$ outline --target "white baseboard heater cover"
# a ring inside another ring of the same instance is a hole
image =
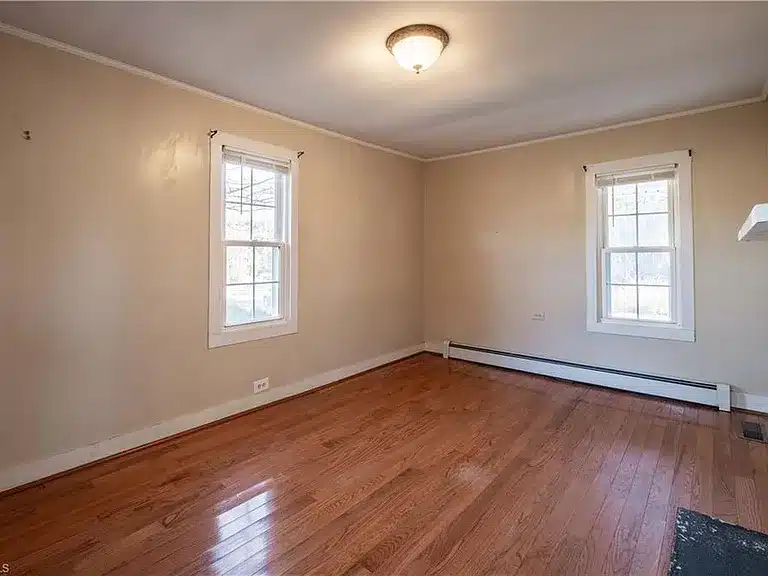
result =
[[[507,352],[454,342],[448,340],[443,343],[443,357],[468,361],[583,383],[592,384],[631,392],[667,398],[716,407],[724,411],[731,411],[731,402],[730,386],[726,384],[712,384],[632,372],[603,367],[598,367],[569,362]]]

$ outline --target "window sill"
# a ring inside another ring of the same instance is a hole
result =
[[[208,348],[211,349],[219,347],[293,334],[298,333],[297,321],[295,320],[280,320],[223,329],[219,332],[209,332],[208,339]]]
[[[587,326],[587,331],[601,333],[626,336],[650,338],[680,341],[691,342],[695,342],[695,330],[691,328],[687,328],[676,325],[657,325],[646,323],[629,323],[617,321],[588,321]]]

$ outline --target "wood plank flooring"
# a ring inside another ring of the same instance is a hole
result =
[[[667,575],[677,506],[684,506],[768,533],[768,445],[748,442],[735,435],[739,419],[760,417],[713,410],[465,363],[423,354],[296,399],[71,474],[0,499],[0,567],[7,563],[10,574],[329,575]]]

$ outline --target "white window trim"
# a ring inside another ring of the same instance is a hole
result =
[[[585,184],[586,192],[586,213],[587,331],[619,335],[695,342],[693,233],[692,226],[692,165],[689,150],[684,150],[586,166]],[[672,273],[676,288],[675,293],[676,301],[671,303],[677,314],[677,322],[672,324],[601,318],[602,291],[601,216],[602,205],[595,179],[597,174],[641,169],[670,164],[678,164],[678,184],[671,199],[672,205],[676,252],[675,263]]]
[[[209,264],[209,324],[208,347],[212,348],[297,333],[298,329],[298,170],[297,152],[217,131],[210,139],[210,219],[209,237],[210,241]],[[290,211],[286,220],[285,239],[286,248],[281,267],[281,290],[285,295],[282,301],[285,308],[283,318],[276,320],[228,327],[224,325],[224,299],[225,265],[223,239],[224,219],[224,202],[222,166],[222,150],[224,146],[263,158],[290,163],[290,184],[286,192],[286,204]]]

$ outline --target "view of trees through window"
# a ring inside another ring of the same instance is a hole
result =
[[[670,206],[670,194],[675,180],[664,179],[603,187],[603,197],[605,202],[603,267],[604,271],[606,316],[610,318],[663,322],[672,322],[672,277],[674,261],[673,230]]]
[[[250,164],[243,157],[225,155],[224,161],[225,181],[225,212],[224,221],[225,239],[226,325],[238,325],[280,318],[280,246],[275,244],[280,242],[282,234],[279,196],[284,188],[286,175],[281,172]]]

